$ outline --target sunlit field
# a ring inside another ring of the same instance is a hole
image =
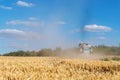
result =
[[[120,80],[120,61],[104,61],[96,60],[72,59],[66,59],[58,58],[50,57],[52,58],[44,57],[0,57],[0,80]]]

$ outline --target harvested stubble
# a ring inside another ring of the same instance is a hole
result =
[[[41,57],[0,57],[0,80],[120,80],[120,61],[107,61],[89,60],[71,59],[69,59],[53,58]]]

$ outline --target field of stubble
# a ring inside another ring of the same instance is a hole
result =
[[[90,60],[72,59],[70,59],[54,58],[42,57],[0,57],[0,80],[120,80],[120,61],[108,61]]]

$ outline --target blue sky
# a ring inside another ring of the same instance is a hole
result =
[[[103,44],[108,45],[114,45],[118,46],[120,42],[120,36],[119,38],[120,30],[120,26],[119,28],[120,22],[120,0],[0,0],[0,53],[4,53],[12,51],[21,50],[38,50],[42,48],[49,48],[62,47],[66,48],[67,47],[73,47],[73,46],[77,47],[79,42],[87,42],[93,45]]]

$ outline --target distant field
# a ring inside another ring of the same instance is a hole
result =
[[[93,60],[69,59],[56,58],[44,57],[0,57],[0,80],[120,80],[120,61],[105,61]]]

